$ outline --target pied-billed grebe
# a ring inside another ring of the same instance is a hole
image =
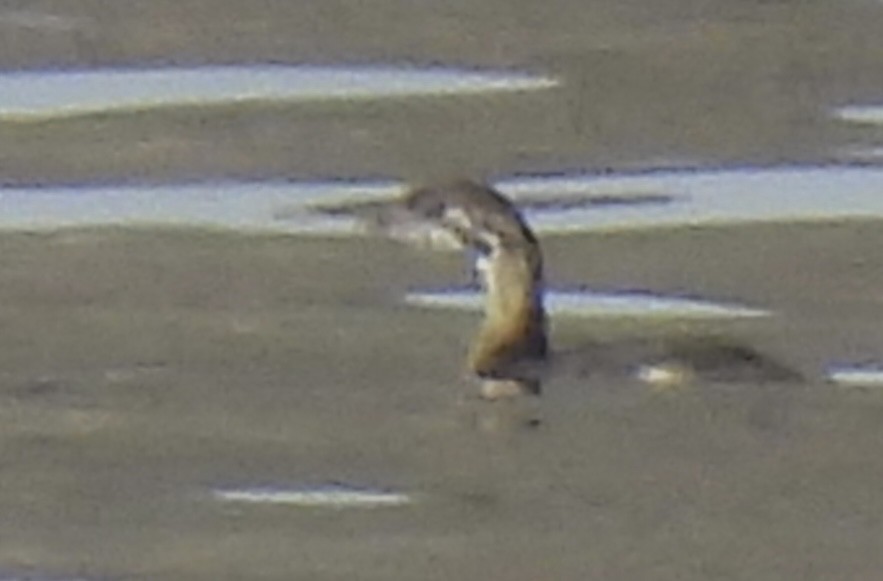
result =
[[[471,345],[467,365],[468,369],[482,380],[482,395],[488,399],[521,393],[540,394],[540,374],[548,356],[547,322],[543,302],[544,285],[542,252],[536,238],[514,205],[499,193],[486,185],[468,181],[458,181],[434,187],[424,187],[413,190],[403,202],[407,212],[448,232],[456,242],[476,253],[476,268],[486,295],[484,319]]]
[[[434,247],[468,248],[476,254],[476,271],[480,276],[485,295],[484,319],[471,345],[467,365],[470,372],[481,379],[481,396],[490,399],[524,394],[539,395],[549,356],[547,319],[543,304],[544,285],[542,252],[537,239],[516,207],[503,195],[488,185],[466,180],[412,189],[401,201],[373,215],[375,225],[390,236]],[[566,367],[585,376],[599,375],[632,378],[652,385],[663,386],[682,384],[692,380],[760,382],[796,380],[800,375],[748,347],[711,337],[655,337],[637,338],[587,345],[567,357]]]

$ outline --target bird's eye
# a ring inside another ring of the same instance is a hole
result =
[[[410,196],[405,203],[407,209],[427,219],[439,219],[444,215],[446,208],[444,202],[439,199],[433,192],[426,190],[420,190]]]
[[[493,251],[493,244],[485,239],[481,237],[477,237],[472,241],[474,249],[476,253],[482,256],[487,257],[491,255]]]

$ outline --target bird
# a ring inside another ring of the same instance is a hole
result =
[[[469,179],[458,179],[410,188],[403,197],[390,204],[372,207],[370,215],[371,228],[393,238],[436,249],[462,249],[474,255],[474,268],[484,292],[484,315],[467,351],[466,368],[469,375],[479,380],[479,397],[490,400],[505,399],[520,396],[540,396],[544,379],[562,373],[579,377],[629,379],[660,388],[679,386],[701,381],[766,383],[800,381],[800,373],[747,345],[716,336],[661,336],[657,333],[602,341],[592,340],[574,349],[550,350],[548,317],[543,303],[546,290],[541,243],[513,202],[489,184]]]

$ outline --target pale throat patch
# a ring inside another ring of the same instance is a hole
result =
[[[476,250],[473,268],[475,273],[481,280],[484,287],[490,291],[494,289],[494,271],[495,265],[499,259],[500,247],[499,239],[495,236],[490,234],[484,234],[482,237],[485,244],[492,249],[489,253]]]
[[[481,276],[486,279],[489,272],[490,266],[490,258],[486,255],[478,253],[476,256],[474,264],[475,271]]]

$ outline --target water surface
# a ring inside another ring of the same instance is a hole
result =
[[[25,119],[177,105],[205,105],[234,102],[369,99],[415,96],[469,94],[503,91],[521,91],[553,88],[559,83],[555,79],[514,72],[470,70],[438,67],[428,68],[381,66],[367,67],[334,67],[264,65],[260,66],[211,66],[191,68],[37,71],[8,72],[0,74],[0,117]]]
[[[550,315],[561,317],[585,317],[674,318],[681,319],[762,317],[770,315],[768,311],[737,305],[730,305],[704,300],[661,296],[647,292],[634,292],[603,293],[588,291],[557,291],[550,288],[545,294],[544,305]],[[480,311],[483,307],[483,294],[479,291],[455,291],[411,292],[404,297],[404,301],[408,304],[420,307]]]
[[[845,110],[856,122],[831,118],[838,103],[881,104],[883,6],[878,2],[749,2],[559,3],[553,11],[523,2],[414,3],[382,0],[367,10],[354,4],[206,2],[97,2],[0,11],[5,68],[38,70],[1,76],[23,91],[0,122],[0,173],[4,184],[41,184],[0,191],[0,450],[5,463],[0,499],[0,577],[40,579],[265,580],[535,579],[781,580],[877,579],[881,569],[881,399],[874,384],[883,354],[880,293],[883,276],[880,168],[823,165],[851,148],[879,147],[867,109]],[[519,201],[546,243],[551,288],[645,288],[649,297],[696,297],[775,314],[752,317],[642,317],[631,303],[631,328],[591,310],[554,329],[555,349],[615,332],[709,333],[740,340],[801,370],[808,380],[799,386],[703,385],[661,394],[618,381],[551,380],[539,405],[541,426],[522,431],[516,413],[474,401],[475,386],[461,377],[464,354],[480,317],[469,310],[419,308],[401,301],[416,289],[445,288],[465,278],[460,259],[419,253],[363,234],[352,212],[322,213],[317,206],[381,202],[401,194],[407,181],[455,173],[486,176]],[[193,69],[195,63],[321,63],[353,74],[316,90],[287,75],[298,67]],[[382,63],[445,62],[441,68],[399,70]],[[368,508],[359,504],[374,495],[411,502]],[[218,107],[244,98],[271,101],[274,106]],[[114,113],[61,119],[70,111]],[[154,70],[158,63],[184,63],[184,69]],[[433,98],[466,88],[469,98]],[[44,70],[60,63],[76,71]]]
[[[834,116],[841,120],[853,123],[874,125],[883,124],[883,106],[875,105],[850,105],[839,108],[834,111]]]
[[[539,233],[581,232],[779,221],[783,222],[883,218],[883,168],[830,165],[823,167],[748,168],[729,170],[675,170],[608,176],[586,174],[504,178],[495,185],[517,202],[526,199],[525,216]],[[188,225],[253,231],[328,234],[365,234],[361,222],[345,211],[347,202],[355,208],[367,201],[394,200],[406,191],[406,184],[393,182],[334,181],[330,182],[285,183],[273,182],[194,184],[190,185],[53,188],[0,188],[0,228],[15,230],[107,225]],[[335,208],[333,212],[322,211],[323,206]],[[637,198],[647,203],[631,203]]]

